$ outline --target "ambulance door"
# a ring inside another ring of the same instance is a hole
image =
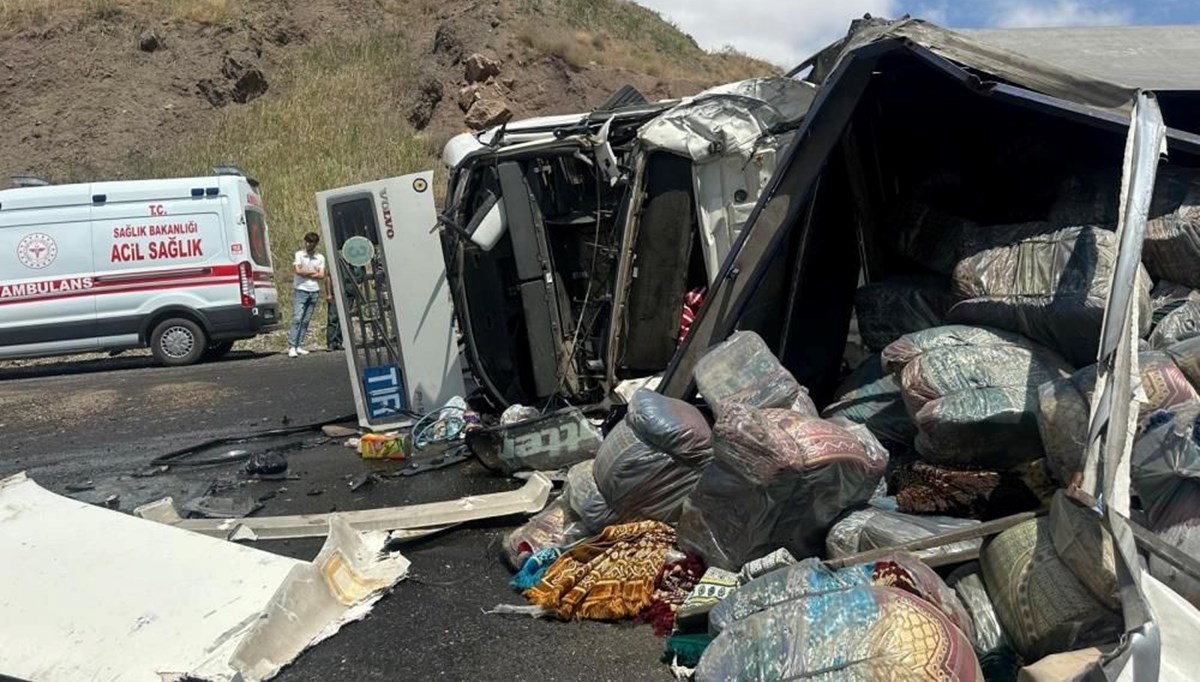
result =
[[[6,197],[0,209],[0,356],[9,357],[48,355],[94,350],[98,347],[95,319],[96,299],[93,256],[89,238],[91,205],[87,184],[42,188]]]
[[[98,272],[98,282],[105,293],[97,299],[97,318],[104,347],[137,346],[148,316],[165,309],[191,310],[203,312],[224,306],[240,306],[237,266],[231,263],[226,251],[219,189],[205,184],[186,186],[172,180],[155,187],[122,182],[96,183],[93,190],[104,199],[93,207],[92,238]]]

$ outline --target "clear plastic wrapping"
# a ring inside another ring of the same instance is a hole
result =
[[[759,408],[787,408],[793,404],[803,389],[787,369],[782,366],[761,337],[753,332],[741,330],[713,348],[698,361],[694,373],[695,382],[702,397],[715,410],[724,402],[743,404]]]
[[[1043,457],[1043,449],[1037,421],[1038,387],[1043,383],[1068,375],[1071,369],[1057,354],[1021,337],[983,329],[948,326],[903,337],[883,351],[884,363],[899,373],[904,402],[918,429],[915,446],[924,460],[940,465],[1006,469]]]
[[[889,682],[893,680],[979,680],[983,677],[969,638],[935,606],[912,593],[891,587],[861,586],[829,591],[784,603],[737,621],[716,637],[703,654],[695,673],[695,682],[778,682],[803,679],[855,680],[861,682]]]
[[[782,547],[800,558],[821,553],[825,535],[835,519],[846,509],[869,500],[885,471],[887,460],[877,449],[867,447],[855,434],[834,423],[785,410],[759,410],[752,407],[724,403],[714,430],[714,458],[685,502],[679,526],[680,546],[698,553],[709,564],[735,571],[747,562]]]
[[[1017,332],[1055,350],[1078,366],[1095,361],[1107,295],[1114,275],[1118,242],[1112,230],[1090,225],[1063,227],[1048,222],[982,228],[972,231],[970,243],[966,245],[967,256],[960,260],[954,270],[954,294],[960,299],[945,317],[950,322],[992,326]],[[1141,313],[1141,336],[1150,330],[1149,275],[1140,267],[1135,299]]]
[[[598,489],[614,515],[622,522],[645,520],[676,522],[684,499],[695,486],[711,455],[711,429],[703,416],[694,406],[642,388],[634,394],[625,418],[606,437],[596,457],[593,473]]]

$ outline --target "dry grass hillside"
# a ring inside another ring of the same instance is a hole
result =
[[[624,0],[481,0],[447,4],[436,0],[0,0],[0,157],[0,187],[11,173],[30,171],[60,181],[205,173],[216,162],[236,162],[260,179],[271,222],[276,259],[288,257],[302,233],[317,226],[312,194],[318,190],[437,166],[441,145],[451,136],[488,117],[483,105],[516,116],[586,110],[628,82],[653,99],[685,95],[714,84],[771,72],[772,66],[731,51],[709,53],[655,13]],[[499,72],[468,88],[466,61],[476,52],[499,62]]]

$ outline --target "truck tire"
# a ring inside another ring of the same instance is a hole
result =
[[[234,345],[235,341],[223,341],[214,343],[208,346],[202,358],[206,361],[213,361],[220,360],[230,352]]]
[[[201,359],[208,347],[208,340],[202,328],[191,320],[184,318],[169,318],[158,324],[151,334],[151,349],[154,357],[161,364],[167,366],[181,366],[194,364]]]

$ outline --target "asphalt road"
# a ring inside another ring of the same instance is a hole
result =
[[[180,504],[213,489],[263,500],[259,515],[323,512],[429,502],[516,488],[522,483],[497,477],[473,462],[408,478],[380,480],[352,493],[347,480],[367,470],[394,467],[392,463],[363,462],[354,452],[318,435],[302,435],[287,441],[290,480],[248,483],[235,466],[173,467],[165,473],[150,467],[154,457],[217,437],[240,436],[272,428],[330,420],[355,411],[342,354],[316,353],[300,359],[236,352],[224,361],[185,368],[160,368],[144,357],[112,358],[0,369],[0,478],[22,471],[50,490],[95,503],[115,495],[122,511],[170,495]],[[658,660],[663,644],[646,625],[570,623],[483,614],[498,604],[523,604],[522,597],[507,586],[510,573],[500,558],[499,542],[504,533],[522,521],[512,518],[461,528],[407,547],[403,552],[412,562],[411,575],[375,607],[370,615],[305,653],[275,679],[285,682],[341,680],[471,680],[590,681],[669,680],[673,678]],[[321,540],[257,543],[263,549],[305,559],[316,556]]]

